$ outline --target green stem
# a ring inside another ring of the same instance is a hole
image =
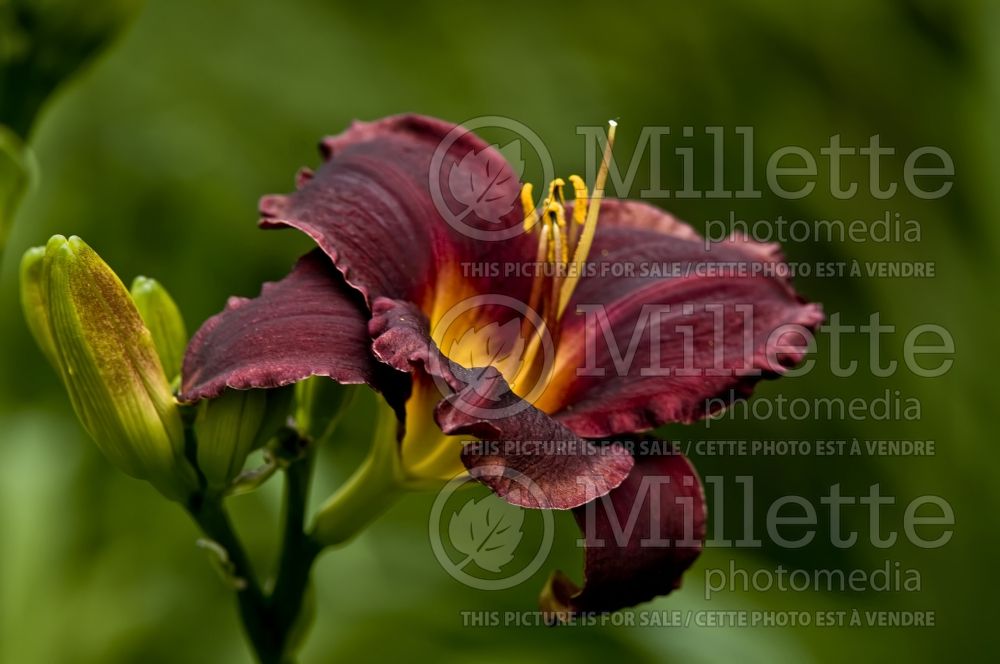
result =
[[[275,649],[269,628],[270,618],[267,609],[267,600],[258,583],[251,564],[243,548],[221,503],[215,500],[206,500],[190,507],[189,512],[206,536],[225,549],[232,574],[238,581],[236,596],[240,616],[246,633],[261,663],[280,662],[280,654]]]
[[[300,624],[300,619],[309,619],[303,616],[304,602],[310,589],[312,566],[322,547],[305,533],[304,527],[314,455],[310,452],[306,457],[290,465],[286,471],[284,528],[282,549],[274,588],[269,598],[269,607],[278,623],[277,630],[280,635],[283,652],[287,652],[294,644],[289,642],[298,627],[308,627]]]
[[[189,511],[204,533],[225,550],[237,590],[236,596],[241,619],[248,638],[261,664],[287,664],[291,661],[297,635],[303,631],[302,618],[304,600],[308,597],[312,566],[321,547],[303,531],[312,469],[313,454],[308,450],[303,457],[291,462],[286,470],[284,505],[284,529],[279,565],[273,588],[269,595],[261,588],[248,557],[219,499],[206,498],[191,506]]]
[[[206,535],[225,549],[232,575],[241,581],[237,586],[237,600],[245,630],[261,664],[288,664],[311,616],[305,603],[311,599],[311,569],[318,555],[324,547],[344,544],[378,517],[406,491],[421,488],[405,478],[399,464],[395,416],[387,405],[378,419],[371,449],[365,461],[351,477],[319,510],[309,532],[304,529],[315,451],[313,446],[293,432],[282,438],[276,453],[288,461],[284,494],[284,521],[281,552],[273,588],[268,594],[262,589],[221,504],[221,497],[202,497],[188,509]]]

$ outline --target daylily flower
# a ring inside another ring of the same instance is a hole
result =
[[[320,144],[325,161],[318,171],[301,170],[295,193],[261,199],[262,228],[298,228],[318,244],[283,281],[267,284],[256,299],[234,298],[194,336],[185,358],[180,397],[187,401],[218,397],[227,389],[270,388],[317,376],[379,389],[398,416],[398,462],[405,479],[415,482],[445,481],[467,470],[505,500],[527,508],[572,509],[582,529],[591,518],[583,588],[556,572],[541,595],[545,609],[574,612],[618,610],[672,591],[699,552],[704,533],[704,496],[695,471],[681,454],[632,455],[637,437],[665,423],[697,421],[712,405],[748,395],[759,378],[776,376],[803,358],[809,331],[822,321],[821,307],[803,302],[780,272],[751,268],[773,267],[782,260],[777,247],[735,238],[707,247],[692,228],[655,207],[637,202],[601,199],[614,127],[593,189],[577,177],[552,182],[539,205],[498,150],[467,131],[437,119],[408,115],[355,125]],[[671,263],[681,271],[654,278],[586,269],[597,264]],[[633,513],[637,527],[623,543],[611,535]],[[613,510],[585,510],[596,499],[609,500]],[[656,531],[669,546],[642,546]],[[486,467],[508,469],[517,475],[477,473]],[[662,479],[648,494],[648,476]],[[525,441],[544,441],[547,445],[529,449]],[[517,268],[475,269],[487,264]],[[536,491],[511,477],[525,477]]]

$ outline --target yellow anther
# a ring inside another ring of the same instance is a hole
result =
[[[524,230],[529,233],[538,221],[538,215],[535,206],[533,196],[533,185],[530,183],[525,183],[522,188],[520,194],[521,202],[524,213]]]
[[[589,193],[585,183],[581,177],[576,175],[570,175],[568,178],[574,189],[574,201],[573,218],[576,223],[581,225],[585,222],[587,213]]]
[[[552,203],[557,201],[565,207],[565,197],[564,193],[565,181],[559,177],[550,182],[548,195],[545,201],[545,207]]]

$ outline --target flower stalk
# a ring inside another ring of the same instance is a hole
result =
[[[339,546],[345,544],[387,510],[405,491],[407,487],[404,474],[400,465],[396,432],[397,422],[394,412],[380,399],[377,406],[376,423],[370,450],[362,464],[340,489],[324,503],[317,513],[310,531],[313,538],[324,546]]]
[[[272,585],[261,584],[223,505],[219,494],[202,495],[188,506],[189,513],[206,537],[223,549],[232,575],[241,582],[234,585],[239,613],[248,639],[261,664],[287,664],[294,661],[294,655],[311,623],[313,615],[311,580],[311,570],[321,547],[304,532],[304,524],[312,473],[314,453],[302,440],[286,438],[283,442],[293,445],[306,447],[306,452],[285,467],[283,531],[279,565]]]

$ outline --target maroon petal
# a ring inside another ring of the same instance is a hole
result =
[[[369,326],[375,356],[399,371],[420,372],[433,380],[445,396],[435,408],[435,420],[445,434],[473,436],[482,440],[466,442],[461,451],[461,459],[472,475],[510,503],[530,508],[569,509],[610,491],[624,480],[633,465],[631,455],[619,444],[606,445],[581,439],[560,423],[516,396],[495,368],[466,368],[444,357],[429,338],[426,318],[413,304],[384,299],[375,300],[373,318]]]
[[[807,349],[808,338],[824,317],[820,306],[804,302],[777,269],[785,266],[776,246],[734,239],[707,247],[691,228],[651,206],[631,202],[605,201],[589,261],[600,266],[633,266],[633,276],[590,276],[580,280],[563,322],[556,361],[556,377],[537,406],[553,414],[578,435],[596,439],[648,430],[667,422],[691,422],[748,394],[762,377],[774,377],[800,361]],[[585,316],[577,308],[604,307]],[[642,272],[653,267],[665,269],[669,273]],[[629,344],[634,344],[635,354],[628,360]],[[605,337],[606,332],[614,338],[614,346]]]
[[[265,284],[259,297],[252,299],[232,297],[222,312],[207,320],[190,342],[183,365],[180,399],[187,402],[216,397],[225,389],[271,388],[292,383],[313,375],[327,376],[341,383],[380,385],[383,370],[371,355],[367,330],[367,311],[360,297],[347,286],[322,252],[315,250],[299,260],[292,272],[279,282]]]
[[[595,496],[605,495],[624,481],[633,465],[633,458],[620,443],[602,443],[583,439],[545,413],[522,401],[512,392],[499,372],[488,370],[470,378],[464,389],[449,396],[439,404],[436,415],[439,425],[450,435],[473,435],[481,440],[464,444],[461,456],[463,463],[472,475],[510,503],[529,508],[552,509],[569,509],[583,504]],[[512,412],[495,418],[493,412]]]
[[[541,595],[541,609],[564,618],[577,613],[610,612],[635,605],[669,593],[680,586],[682,574],[699,555],[705,534],[705,508],[703,491],[699,478],[687,460],[679,452],[671,455],[637,457],[635,465],[625,481],[606,496],[575,510],[574,515],[585,537],[585,583],[581,589],[560,571],[553,573]]]
[[[286,196],[266,196],[260,202],[262,228],[292,227],[307,233],[329,255],[350,285],[358,289],[369,303],[379,296],[418,302],[428,312],[435,301],[461,286],[441,287],[456,281],[462,265],[484,259],[501,260],[498,252],[533,261],[533,240],[519,232],[524,217],[519,202],[519,177],[497,150],[463,128],[436,119],[407,114],[372,122],[356,122],[341,135],[325,139],[320,146],[326,161],[315,174],[305,170],[298,178],[299,191]],[[527,292],[531,285],[525,278],[508,282],[507,289]],[[510,235],[506,240],[491,242],[501,235]],[[482,277],[470,277],[471,281],[489,281]]]

